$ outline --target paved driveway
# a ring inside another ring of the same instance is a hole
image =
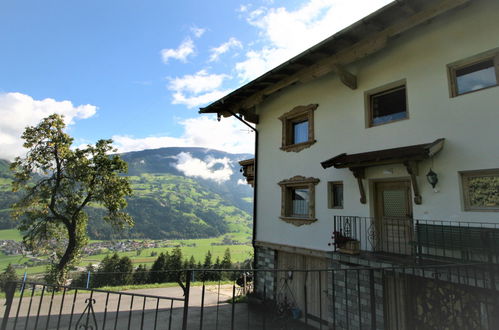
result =
[[[94,293],[92,298],[96,301],[92,305],[93,313],[89,313],[89,306],[85,300],[91,296],[88,292],[81,292],[76,295],[71,291],[65,295],[52,295],[46,292],[40,305],[40,296],[30,297],[31,290],[26,290],[24,298],[19,310],[19,316],[16,323],[15,318],[18,311],[19,298],[14,299],[13,306],[10,313],[8,329],[29,329],[85,329],[85,324],[90,329],[181,329],[184,309],[183,293],[180,287],[162,288],[131,290],[126,293],[131,293],[181,299],[180,300],[160,299],[126,295],[99,293]],[[201,329],[201,319],[203,329],[231,329],[232,323],[235,329],[305,329],[304,324],[269,316],[263,308],[250,308],[244,303],[230,304],[225,302],[232,297],[232,285],[221,286],[206,286],[204,298],[204,308],[201,308],[202,302],[202,287],[191,287],[188,314],[188,329]],[[3,317],[5,307],[3,298],[1,302],[0,312]],[[29,309],[30,318],[26,318]]]

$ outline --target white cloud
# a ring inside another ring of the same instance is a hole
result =
[[[181,43],[177,49],[165,49],[161,50],[161,53],[162,59],[164,63],[168,63],[169,59],[172,58],[185,62],[187,61],[188,56],[194,54],[194,52],[195,48],[194,43],[191,38],[187,38]]]
[[[161,137],[155,137],[135,138],[131,136],[116,135],[111,138],[114,140],[114,145],[118,148],[118,152],[125,152],[166,147],[201,147],[220,150],[233,153],[253,153],[254,149],[254,137],[244,125],[235,119],[231,118],[224,118],[219,122],[214,118],[206,116],[201,116],[184,120],[180,122],[184,129],[183,135],[177,138],[165,136]]]
[[[217,159],[209,156],[204,160],[192,157],[191,153],[181,152],[176,156],[177,162],[174,166],[185,175],[191,177],[200,177],[204,179],[214,180],[218,183],[222,183],[229,180],[233,172],[229,159],[225,157]]]
[[[230,90],[220,90],[214,91],[197,95],[186,96],[183,92],[176,92],[172,95],[173,99],[172,104],[181,104],[185,105],[190,108],[198,107],[202,105],[208,104],[217,100],[228,94]]]
[[[239,8],[238,7],[237,11],[243,13],[248,11],[249,7],[248,5],[241,4]]]
[[[182,77],[178,77],[170,79],[170,83],[168,88],[173,91],[180,92],[185,91],[193,93],[198,94],[203,92],[212,91],[220,87],[224,79],[229,78],[229,76],[225,74],[208,74],[207,70],[202,70],[193,75],[186,75]]]
[[[231,78],[229,75],[223,74],[208,74],[207,70],[202,70],[193,75],[186,75],[182,77],[170,78],[170,82],[168,86],[169,90],[173,91],[173,104],[183,104],[190,108],[202,105],[216,100],[227,94],[230,90],[221,90],[219,89],[225,79]]]
[[[206,29],[202,28],[195,27],[191,27],[191,29],[190,29],[192,33],[193,33],[196,38],[200,38],[206,31]]]
[[[296,10],[290,11],[282,7],[276,8],[268,8],[262,7],[247,13],[247,21],[259,30],[262,43],[259,49],[249,49],[246,54],[246,59],[236,64],[236,70],[240,79],[245,82],[255,78],[314,45],[391,1],[387,0],[373,0],[369,1],[357,0],[310,0]]]
[[[67,125],[72,125],[76,119],[86,119],[91,117],[97,112],[97,107],[91,104],[75,106],[69,101],[59,101],[49,98],[41,100],[35,100],[31,96],[20,93],[0,93],[0,123],[0,158],[11,159],[22,154],[24,150],[22,146],[23,141],[20,138],[26,126],[32,126],[37,124],[42,119],[54,113],[63,114]]]
[[[224,43],[217,47],[211,49],[211,55],[209,59],[209,62],[217,61],[221,55],[227,52],[232,48],[242,48],[242,43],[237,39],[233,37],[231,37],[228,41]]]

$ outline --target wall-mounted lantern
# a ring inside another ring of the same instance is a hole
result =
[[[427,180],[432,187],[432,188],[436,188],[435,187],[438,182],[438,177],[436,173],[430,168],[429,172],[426,175]]]

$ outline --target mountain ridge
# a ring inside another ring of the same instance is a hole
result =
[[[93,239],[138,238],[192,238],[211,237],[232,232],[251,232],[252,189],[247,184],[241,184],[242,177],[239,173],[239,161],[253,156],[249,154],[233,154],[213,149],[193,147],[170,147],[127,152],[119,155],[129,164],[129,171],[125,175],[129,178],[134,194],[128,200],[127,212],[135,218],[135,227],[119,232],[99,219],[104,216],[104,209],[97,207],[89,208],[89,236]],[[3,160],[0,164],[0,200],[6,202],[0,203],[0,229],[11,228],[15,225],[8,215],[9,206],[15,199],[14,194],[5,188],[11,184],[3,165],[9,163]]]

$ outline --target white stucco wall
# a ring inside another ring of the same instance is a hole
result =
[[[443,150],[434,158],[433,169],[439,175],[438,192],[434,192],[425,177],[432,161],[420,162],[418,180],[423,201],[421,205],[413,205],[413,218],[452,220],[499,222],[499,212],[464,212],[461,199],[459,171],[480,169],[499,168],[499,86],[453,98],[449,98],[449,84],[447,76],[447,64],[499,47],[499,0],[481,0],[414,30],[390,43],[390,47],[348,68],[358,76],[358,89],[351,90],[340,82],[337,76],[331,74],[306,84],[299,84],[275,94],[258,107],[260,122],[257,127],[260,132],[258,182],[257,240],[328,251],[334,215],[373,216],[372,204],[371,179],[409,177],[403,165],[392,165],[370,168],[364,181],[368,202],[361,205],[357,182],[348,169],[322,169],[320,162],[342,153],[355,153],[431,142],[438,138],[446,138]],[[298,227],[280,220],[281,192],[277,182],[297,175],[320,178],[320,182],[316,187],[316,223]],[[406,79],[409,119],[370,128],[365,128],[364,92],[401,79]],[[281,123],[278,117],[298,105],[306,105],[317,102],[319,106],[315,113],[315,135],[317,143],[297,153],[281,151]],[[327,181],[344,181],[344,209],[336,210],[327,208]],[[393,169],[393,175],[382,174],[386,168]]]

